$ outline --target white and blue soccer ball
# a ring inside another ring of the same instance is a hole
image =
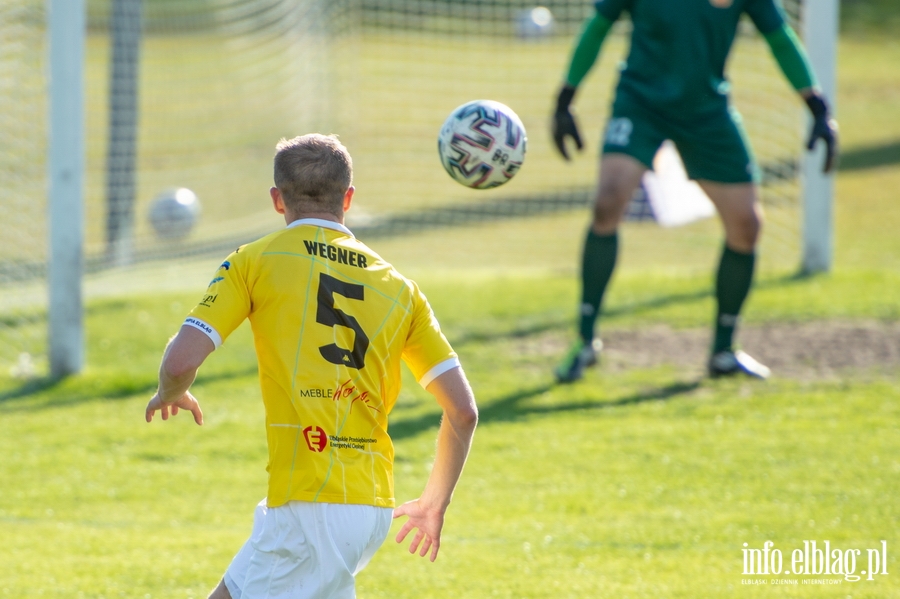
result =
[[[164,191],[155,197],[151,203],[148,217],[151,225],[159,238],[167,240],[178,240],[186,238],[190,233],[199,219],[200,213],[200,203],[196,195],[191,189],[181,187]]]
[[[453,179],[465,186],[476,189],[488,189],[502,185],[510,180],[521,167],[525,156],[527,141],[524,125],[514,111],[502,103],[489,100],[476,100],[462,105],[453,110],[442,126],[438,138],[438,149],[441,163]]]
[[[541,6],[538,6],[517,12],[515,21],[516,29],[516,33],[519,38],[526,40],[540,40],[548,37],[553,33],[554,25],[554,19],[552,13],[547,7]]]

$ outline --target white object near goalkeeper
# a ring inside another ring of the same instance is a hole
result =
[[[680,156],[673,142],[666,140],[661,146],[654,157],[653,169],[644,173],[642,183],[657,223],[665,227],[678,226],[715,215],[715,209],[711,201],[697,183],[689,179]]]

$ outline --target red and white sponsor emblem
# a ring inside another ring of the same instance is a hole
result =
[[[325,432],[321,427],[315,426],[308,426],[302,430],[304,438],[310,451],[322,452],[329,441]]]

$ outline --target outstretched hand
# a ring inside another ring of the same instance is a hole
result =
[[[837,122],[830,115],[829,109],[824,97],[816,92],[806,98],[806,102],[809,107],[814,119],[807,145],[807,150],[812,150],[819,139],[823,140],[826,145],[826,151],[823,172],[827,173],[832,171],[837,165],[839,154],[838,129]]]
[[[553,116],[552,125],[552,134],[555,145],[563,157],[569,161],[569,156],[566,147],[566,138],[571,137],[579,151],[583,149],[583,145],[574,116],[572,114],[569,107],[574,96],[575,88],[564,86],[560,92],[557,101],[557,106]]]
[[[179,410],[186,410],[192,413],[194,420],[197,425],[203,425],[203,415],[199,403],[193,395],[187,390],[178,400],[173,403],[163,403],[158,393],[154,395],[146,407],[145,416],[147,423],[151,422],[155,413],[160,410],[162,420],[168,420],[170,412],[172,416],[178,415]]]
[[[444,519],[444,514],[443,510],[428,509],[419,504],[420,500],[416,499],[405,503],[394,509],[393,519],[403,516],[410,517],[403,525],[395,539],[397,543],[402,543],[409,533],[415,529],[418,529],[410,544],[409,552],[414,555],[417,551],[422,558],[430,552],[429,560],[434,562],[437,557],[440,546],[440,537]]]

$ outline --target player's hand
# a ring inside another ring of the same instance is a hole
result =
[[[838,126],[836,121],[830,117],[829,107],[824,97],[815,92],[805,98],[814,119],[807,145],[807,150],[813,150],[817,140],[822,139],[826,145],[826,153],[822,172],[829,173],[836,167],[839,156]]]
[[[444,519],[444,514],[443,510],[428,509],[420,504],[420,498],[405,503],[394,509],[393,519],[403,516],[409,517],[396,536],[396,543],[402,543],[411,530],[418,529],[410,544],[409,551],[412,555],[418,551],[419,555],[423,557],[428,554],[430,549],[430,561],[434,562],[437,557],[440,546],[440,537]]]
[[[565,141],[567,137],[571,137],[579,151],[583,149],[583,144],[574,117],[571,112],[569,107],[574,96],[576,89],[567,85],[560,90],[558,97],[556,110],[553,116],[552,127],[552,133],[554,142],[558,150],[566,160],[570,160],[566,147]]]
[[[193,395],[187,390],[178,400],[173,403],[163,403],[158,394],[155,394],[146,407],[145,416],[147,423],[151,422],[155,413],[160,410],[162,420],[168,420],[170,413],[173,416],[178,414],[179,410],[186,410],[192,413],[194,420],[197,425],[203,425],[203,415],[199,403]]]

